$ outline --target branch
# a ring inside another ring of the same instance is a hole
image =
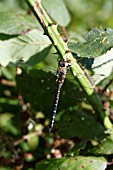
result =
[[[109,119],[108,116],[106,116],[103,110],[103,106],[99,97],[94,91],[94,90],[91,84],[81,68],[74,57],[73,56],[70,50],[68,49],[67,45],[68,44],[64,42],[59,33],[57,30],[57,25],[52,22],[52,21],[41,4],[41,0],[26,0],[26,1],[34,14],[40,23],[44,30],[44,34],[46,34],[50,39],[52,43],[56,49],[59,54],[60,58],[66,60],[67,58],[71,60],[72,65],[71,69],[73,76],[77,78],[79,83],[84,91],[86,95],[87,98],[91,104],[96,113],[106,128],[113,130],[112,129],[112,124]],[[82,75],[81,77],[79,76]]]

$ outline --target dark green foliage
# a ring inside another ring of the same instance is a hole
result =
[[[102,126],[96,122],[94,117],[90,115],[87,114],[87,113],[80,111],[77,112],[77,110],[70,111],[68,110],[69,111],[65,112],[61,118],[61,121],[59,122],[58,129],[59,135],[63,138],[71,138],[78,137],[78,138],[86,140],[98,138],[104,134],[104,130]],[[90,130],[88,134],[88,132],[89,128]],[[92,128],[92,127],[96,127],[97,128]]]

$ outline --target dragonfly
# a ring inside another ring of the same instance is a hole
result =
[[[83,101],[85,98],[86,100],[85,95],[80,87],[77,87],[77,82],[76,82],[74,77],[69,75],[69,70],[67,74],[67,70],[71,67],[71,61],[67,60],[67,61],[60,60],[58,63],[57,76],[56,82],[57,86],[55,89],[55,83],[54,85],[55,79],[55,75],[56,71],[49,66],[44,67],[43,65],[39,65],[36,70],[31,70],[30,74],[27,76],[24,72],[23,76],[20,76],[17,78],[21,80],[18,82],[22,82],[25,76],[26,82],[25,80],[26,86],[25,85],[26,94],[26,98],[31,104],[34,109],[39,110],[45,111],[45,115],[49,113],[47,109],[46,110],[47,106],[49,110],[50,107],[47,105],[51,105],[53,103],[50,103],[54,100],[51,119],[50,123],[49,132],[51,132],[54,125],[55,118],[57,110],[62,85],[64,85],[64,87],[62,91],[62,95],[61,97],[65,98],[65,100],[61,100],[61,106],[63,102],[63,107],[68,108],[68,106],[72,105],[75,105],[75,100],[69,100],[68,97],[75,99],[79,101]],[[50,93],[52,89],[53,92],[56,88],[56,94],[55,98],[52,98],[53,94],[54,93]],[[48,101],[48,102],[43,103],[44,99]],[[97,78],[103,75],[96,75]],[[36,93],[36,88],[38,91],[38,93]],[[22,92],[24,88],[25,87],[22,87]],[[65,83],[64,84],[65,77],[66,79]],[[46,90],[46,94],[45,96],[45,92]],[[28,92],[29,89],[29,94]],[[36,82],[37,80],[37,84]],[[37,99],[38,97],[38,101]]]
[[[70,60],[64,61],[66,60],[60,60],[58,63],[57,75],[56,84],[57,82],[57,87],[55,99],[53,107],[52,115],[51,120],[49,131],[50,133],[52,129],[53,128],[56,114],[59,100],[60,92],[66,76],[67,70],[70,66],[71,68],[71,61]]]
[[[54,101],[52,113],[51,121],[49,129],[49,132],[51,132],[54,125],[56,115],[59,99],[62,86],[64,83],[64,82],[66,75],[67,71],[71,66],[71,62],[70,60],[64,61],[65,60],[60,60],[58,63],[57,75],[57,79],[56,80],[57,86],[56,95]],[[94,85],[91,79],[90,80],[90,76],[86,73],[88,73],[85,69],[85,73],[89,80],[92,85],[92,89],[93,88],[93,84]],[[105,75],[100,75],[103,76]]]

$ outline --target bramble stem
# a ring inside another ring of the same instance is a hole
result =
[[[103,123],[105,127],[112,130],[112,124],[110,121],[108,116],[106,116],[103,110],[103,106],[101,101],[99,97],[94,91],[91,84],[88,79],[85,75],[84,72],[79,65],[76,60],[73,56],[71,52],[68,48],[66,43],[64,42],[59,33],[57,30],[57,25],[53,23],[49,16],[48,15],[43,7],[42,8],[41,0],[26,0],[26,1],[34,14],[40,23],[44,30],[44,34],[46,34],[50,39],[52,43],[56,49],[60,56],[60,58],[66,60],[68,57],[69,61],[70,59],[72,64],[71,70],[74,77],[75,75],[76,77],[77,78],[79,83],[83,89],[86,94],[87,97],[92,106],[95,111],[95,112],[99,117]],[[82,75],[81,77],[79,76]]]

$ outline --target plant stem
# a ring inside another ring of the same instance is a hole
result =
[[[52,21],[44,9],[41,4],[41,0],[26,0],[26,1],[40,23],[44,30],[44,34],[46,34],[50,39],[52,43],[56,49],[59,54],[61,58],[62,59],[66,60],[67,58],[71,60],[72,65],[71,70],[73,75],[77,78],[79,83],[83,89],[86,94],[87,97],[92,106],[95,111],[95,112],[99,117],[102,122],[106,128],[111,129],[112,129],[112,125],[109,119],[105,114],[103,110],[103,106],[99,97],[94,91],[94,90],[91,84],[88,79],[85,75],[84,72],[79,65],[76,60],[73,56],[71,52],[68,48],[66,43],[64,42],[59,33],[57,30],[57,25],[52,22]],[[81,77],[79,76],[82,75]]]

